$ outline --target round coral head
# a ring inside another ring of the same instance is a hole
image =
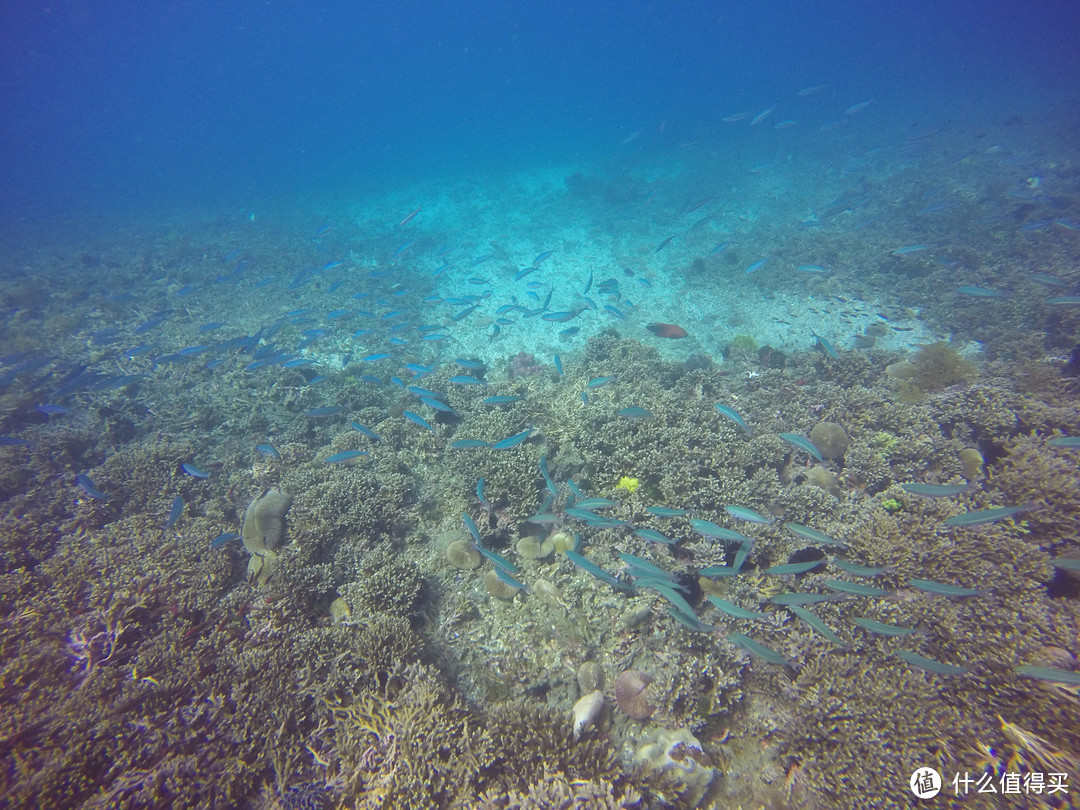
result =
[[[647,720],[652,714],[655,708],[647,701],[646,688],[654,680],[651,676],[638,670],[628,670],[621,673],[616,680],[615,689],[616,702],[621,710],[629,717],[636,720]]]

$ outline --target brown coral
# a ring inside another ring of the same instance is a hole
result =
[[[647,720],[652,714],[655,708],[647,701],[646,688],[654,680],[651,676],[639,670],[626,670],[619,675],[616,681],[615,690],[616,701],[622,711],[629,717],[636,720]]]

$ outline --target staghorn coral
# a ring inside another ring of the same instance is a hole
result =
[[[606,780],[568,780],[564,775],[556,773],[545,773],[543,778],[524,789],[515,789],[505,792],[492,788],[479,797],[478,810],[533,810],[537,808],[581,807],[590,810],[627,810],[644,806],[641,794],[630,785],[620,790]]]
[[[987,485],[1003,492],[1003,502],[1010,504],[1045,504],[1043,508],[1024,513],[1023,517],[1032,531],[1027,540],[1048,549],[1063,545],[1076,548],[1080,534],[1080,475],[1073,457],[1046,445],[1044,439],[1033,434],[1018,437],[1005,445],[1004,456],[992,471]]]
[[[488,802],[505,793],[525,791],[551,773],[560,773],[573,781],[608,781],[620,795],[631,795],[630,781],[621,771],[616,756],[607,744],[595,739],[572,740],[570,727],[564,716],[510,704],[482,714],[471,709],[444,685],[436,672],[422,667],[411,667],[402,674],[402,680],[380,693],[365,693],[349,704],[331,703],[335,757],[328,769],[328,775],[346,786],[344,799],[360,807],[388,804],[395,807],[472,807],[478,795],[485,794]]]
[[[416,617],[420,609],[425,587],[424,580],[415,566],[382,548],[365,557],[360,565],[356,580],[341,585],[341,592],[356,612],[362,611],[366,615],[383,612],[408,618]]]

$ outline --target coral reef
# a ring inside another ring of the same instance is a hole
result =
[[[953,769],[977,741],[996,752],[1020,739],[1075,752],[1080,721],[1069,696],[1018,677],[1013,668],[1074,647],[1080,614],[1075,597],[1050,597],[1051,556],[1075,552],[1080,526],[1080,488],[1073,456],[1046,443],[1054,433],[1080,430],[1074,409],[1025,397],[987,372],[975,384],[969,370],[941,349],[928,353],[920,403],[894,398],[884,368],[898,358],[880,350],[789,356],[782,370],[745,361],[738,374],[720,374],[710,364],[669,361],[641,342],[607,334],[590,340],[565,387],[534,360],[511,384],[521,402],[483,406],[484,392],[452,389],[454,410],[426,432],[402,419],[392,394],[337,388],[381,439],[352,467],[325,464],[330,452],[357,448],[360,434],[297,416],[310,406],[305,393],[275,390],[268,407],[293,416],[276,441],[278,460],[227,447],[220,488],[175,472],[204,447],[166,440],[106,454],[91,433],[73,429],[37,449],[22,475],[3,477],[8,509],[0,518],[0,608],[10,629],[2,638],[4,795],[11,803],[217,805],[278,801],[282,806],[511,807],[577,800],[599,807],[685,807],[775,801],[860,806],[848,784],[883,801],[904,801],[906,787],[894,774],[930,757]],[[293,492],[287,543],[261,541],[281,565],[256,591],[245,585],[246,554],[237,542],[211,550],[210,542],[256,509],[251,492]],[[886,569],[874,580],[889,596],[825,601],[813,613],[844,641],[840,649],[768,599],[783,590],[825,591],[837,557]],[[729,527],[726,505],[750,507],[775,522],[737,525],[756,541],[740,577],[698,577],[701,567],[730,564],[732,548],[646,506],[674,506]],[[635,554],[667,572],[707,633],[680,624],[660,590],[626,587],[626,559]],[[971,674],[948,679],[901,664],[898,641],[868,634],[851,623],[858,616],[919,629],[902,643],[934,660],[966,666]],[[599,530],[563,515],[570,479],[588,495],[615,499],[601,513],[617,523]],[[940,525],[959,511],[1029,503],[1040,506],[1007,521],[964,529]],[[476,520],[484,549],[510,559],[525,590],[501,580],[462,530],[462,512]],[[192,406],[191,417],[207,427],[229,418],[249,428],[259,420],[240,389],[236,411]],[[722,636],[744,631],[791,662],[790,669],[752,659]],[[535,424],[534,435],[511,449],[448,450],[450,438],[502,439]],[[953,499],[918,498],[898,485],[913,482],[964,484],[971,486]],[[970,599],[939,598],[905,585],[915,577],[976,589]],[[566,558],[578,535],[587,558],[618,579],[614,589]],[[811,463],[775,434],[810,435],[827,459]],[[80,495],[64,465],[87,469],[109,500]],[[787,579],[763,573],[770,565],[823,558],[822,567]],[[705,593],[767,615],[748,624],[714,609]],[[783,528],[791,520],[843,542],[823,549]],[[550,527],[527,523],[551,493],[540,458],[556,491]],[[749,436],[711,406],[734,400],[752,428]],[[582,406],[577,381],[615,376]],[[635,422],[615,417],[628,404],[648,408],[654,418]],[[161,528],[177,494],[186,506],[176,527]],[[448,372],[440,368],[423,384],[447,391]],[[648,542],[638,528],[664,532],[674,544]]]
[[[508,375],[511,380],[515,379],[543,374],[546,370],[545,366],[539,363],[532,354],[524,352],[520,352],[511,359],[509,369]]]

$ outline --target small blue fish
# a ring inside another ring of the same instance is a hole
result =
[[[963,667],[942,663],[905,649],[896,649],[895,654],[910,665],[923,670],[937,674],[946,675],[959,675],[967,673],[969,670]]]
[[[589,380],[586,387],[590,389],[597,388],[607,384],[616,378],[613,376],[605,376],[603,377],[599,377]]]
[[[617,308],[610,304],[606,304],[602,307],[618,319],[624,319],[625,317],[623,313]]]
[[[541,525],[550,525],[555,524],[561,521],[561,518],[557,515],[550,513],[545,513],[541,512],[526,518],[525,522]]]
[[[811,330],[811,334],[816,338],[817,343],[826,353],[830,357],[834,359],[838,359],[838,355],[836,350],[832,344],[828,340]]]
[[[452,442],[450,446],[453,449],[467,449],[484,447],[488,448],[492,447],[492,443],[483,440],[471,439],[463,439]]]
[[[542,320],[555,323],[566,322],[575,318],[580,314],[581,310],[572,310],[568,311],[558,311],[545,313],[540,316]]]
[[[710,521],[699,519],[691,519],[691,525],[694,531],[704,536],[725,540],[737,542],[749,546],[753,544],[753,539],[747,536],[729,529],[720,526]]]
[[[240,534],[228,532],[229,533],[222,533],[210,542],[210,548],[217,549],[222,547],[232,541],[240,538]]]
[[[731,242],[721,242],[712,248],[706,256],[706,258],[711,258],[720,254],[730,246]]]
[[[615,576],[609,573],[596,564],[582,555],[572,550],[569,550],[564,553],[574,564],[594,577],[605,583],[617,588],[622,588],[626,587],[624,583],[620,582]]]
[[[955,485],[939,485],[916,483],[900,485],[907,492],[921,496],[934,498],[939,497],[952,497],[961,494],[969,488],[971,484]]]
[[[620,409],[617,413],[618,416],[632,421],[639,421],[653,418],[653,413],[644,408],[639,406],[630,406]]]
[[[818,461],[824,462],[824,457],[814,444],[807,438],[791,433],[778,433],[779,437],[800,450],[807,453]]]
[[[748,266],[744,272],[744,274],[750,274],[755,272],[767,263],[769,257],[767,256],[755,262]]]
[[[791,522],[783,524],[787,529],[799,537],[819,545],[845,547],[846,543],[835,539],[823,533],[806,526]]]
[[[497,566],[494,570],[497,577],[504,583],[520,590],[526,590],[526,586],[515,578],[501,566]]]
[[[373,431],[366,427],[356,422],[351,422],[350,424],[352,428],[366,437],[378,443],[381,443],[381,437]]]
[[[610,499],[599,497],[593,497],[580,500],[574,504],[575,509],[594,511],[598,509],[610,508],[619,506],[619,502]]]
[[[921,579],[912,579],[907,583],[912,587],[927,593],[952,597],[966,597],[979,595],[983,592],[977,590],[958,586]]]
[[[886,624],[876,620],[862,617],[852,617],[851,621],[858,626],[870,632],[880,635],[892,637],[897,637],[912,634],[916,632],[916,628]]]
[[[899,257],[913,254],[925,251],[929,249],[928,246],[920,244],[914,244],[895,249],[897,250],[892,251],[891,255]]]
[[[887,590],[860,583],[849,582],[845,580],[828,579],[820,583],[833,590],[842,593],[856,596],[877,597],[885,596],[889,593]]]
[[[422,427],[434,433],[434,430],[430,424],[421,416],[411,411],[406,410],[402,413],[407,419]]]
[[[482,507],[486,511],[491,511],[492,505],[486,498],[484,492],[485,480],[482,476],[478,481],[476,488],[476,493]]]
[[[362,456],[367,455],[367,451],[351,450],[334,453],[326,459],[327,463],[333,464],[342,463]]]
[[[649,542],[653,542],[671,545],[677,541],[654,529],[648,528],[641,529],[637,529],[634,533],[636,536]]]
[[[1002,291],[975,285],[964,285],[956,288],[957,293],[971,297],[980,298],[997,298],[1002,297],[1006,294]]]
[[[549,472],[546,456],[542,456],[539,463],[539,469],[549,492],[554,496],[558,494],[557,488]]]
[[[256,450],[268,457],[275,460],[280,460],[280,453],[272,445],[263,443],[256,446]]]
[[[476,523],[467,513],[462,513],[463,522],[470,535],[476,544],[480,547],[481,541],[481,536]]]
[[[176,496],[172,504],[167,521],[163,528],[166,530],[173,528],[181,516],[183,512],[185,504],[182,496]]]
[[[8,436],[0,436],[0,446],[29,446],[30,442],[29,441],[18,437]]]
[[[486,365],[481,361],[472,359],[458,358],[453,360],[453,362],[461,367],[469,369],[478,370],[483,369]]]
[[[732,517],[738,520],[767,525],[776,522],[774,518],[767,517],[751,509],[745,507],[728,505],[724,507],[725,511]]]
[[[367,363],[371,363],[387,359],[393,356],[387,353],[374,353],[376,354],[371,354],[361,359],[361,362]]]
[[[47,403],[43,403],[35,406],[37,411],[43,414],[51,416],[54,415],[65,415],[70,413],[70,409],[60,405]]]
[[[751,429],[740,415],[731,407],[721,403],[714,403],[715,409],[721,414],[732,421],[744,431],[746,435],[751,435]]]
[[[530,437],[532,430],[528,428],[519,433],[506,438],[491,445],[493,449],[499,450],[512,448],[524,442]]]
[[[560,377],[564,376],[563,375],[563,368],[560,356],[557,354],[554,355],[554,363],[556,370]]]
[[[524,399],[520,396],[506,395],[495,395],[483,399],[481,403],[491,405],[510,404],[518,402]]]
[[[841,570],[854,576],[867,577],[875,577],[891,569],[886,566],[868,566],[857,564],[841,558],[833,558],[833,564]]]
[[[75,480],[79,487],[90,497],[94,499],[107,500],[109,496],[101,491],[90,477],[85,474],[81,473],[76,476]]]
[[[478,544],[477,549],[481,554],[489,560],[496,566],[496,570],[500,569],[508,573],[514,574],[518,573],[518,568],[497,553],[488,549],[484,548]]]
[[[983,510],[970,511],[953,516],[944,520],[942,524],[952,527],[964,527],[977,526],[1011,517],[1022,512],[1038,508],[1033,503],[1021,506],[996,508]]]
[[[324,406],[310,409],[304,413],[309,416],[319,418],[331,416],[340,413],[344,410],[343,406]]]
[[[421,396],[420,401],[427,406],[432,408],[437,411],[453,414],[457,415],[457,411],[450,406],[433,397]]]
[[[770,663],[782,666],[790,666],[790,663],[778,652],[766,646],[755,641],[744,634],[738,633],[731,633],[727,637],[732,644]]]
[[[467,385],[486,386],[487,382],[470,375],[455,375],[449,378],[449,382],[462,385]]]
[[[737,619],[751,620],[765,617],[769,614],[763,612],[750,610],[713,595],[708,595],[708,599],[719,609],[723,612]]]

